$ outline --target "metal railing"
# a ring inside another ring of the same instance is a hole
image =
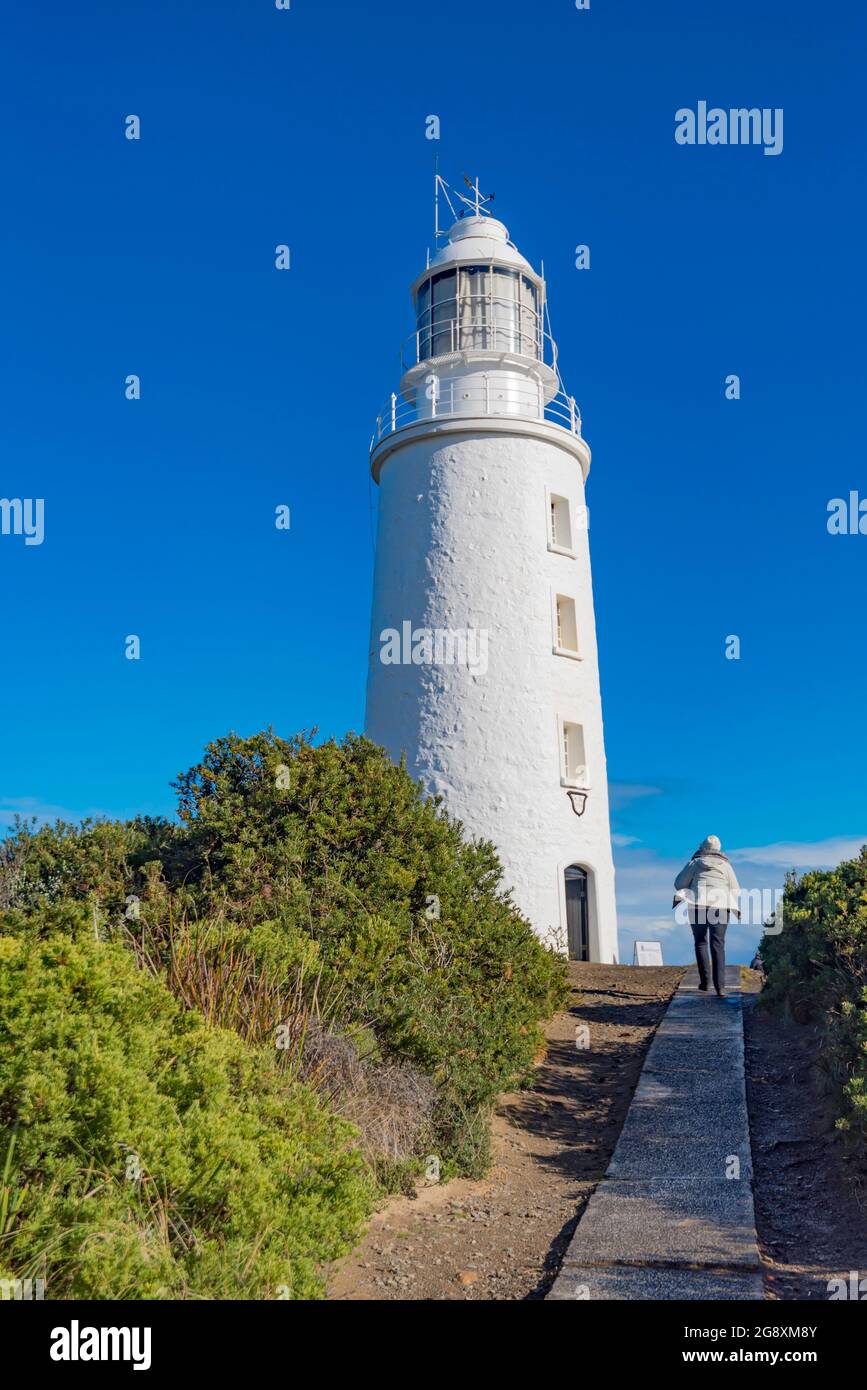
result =
[[[452,353],[472,349],[513,353],[548,361],[555,368],[557,355],[556,344],[543,330],[539,312],[517,299],[500,297],[489,294],[462,294],[427,306],[419,315],[416,332],[407,337],[401,349],[401,366],[406,370],[422,362]]]
[[[394,391],[378,416],[370,447],[372,451],[382,439],[408,426],[437,419],[486,416],[549,421],[580,437],[582,417],[574,399],[561,390],[546,402],[542,384],[521,383],[482,373],[479,387],[463,379],[439,381],[433,372],[429,382],[419,385],[417,399],[408,401]]]

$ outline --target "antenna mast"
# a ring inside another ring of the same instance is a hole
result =
[[[438,156],[435,176],[435,241],[448,233],[439,226],[439,195],[441,190],[452,216],[455,221],[464,215],[464,209],[469,210],[475,217],[490,216],[492,211],[485,205],[494,200],[495,194],[483,195],[480,190],[478,177],[472,182],[465,173],[463,180],[472,193],[472,197],[465,196],[449,186],[438,172]],[[456,212],[455,203],[464,205],[462,211]]]

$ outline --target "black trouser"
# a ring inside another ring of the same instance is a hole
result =
[[[712,961],[712,977],[715,990],[719,993],[725,989],[725,935],[729,917],[729,910],[712,907],[692,907],[688,913],[695,944],[695,953],[701,986],[706,986],[708,982],[709,968],[707,938],[708,930],[710,933],[710,946]]]

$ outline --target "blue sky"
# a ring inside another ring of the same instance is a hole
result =
[[[752,887],[780,881],[785,865],[831,862],[864,839],[865,537],[827,534],[828,500],[867,488],[862,432],[864,307],[862,101],[866,22],[858,4],[736,0],[723,7],[596,0],[582,13],[568,0],[480,7],[296,0],[283,12],[267,0],[63,4],[52,1],[4,18],[3,64],[5,344],[0,496],[45,498],[44,544],[0,535],[3,606],[0,821],[30,807],[43,814],[171,812],[170,779],[221,732],[318,725],[325,736],[362,726],[372,555],[367,449],[374,414],[397,379],[397,345],[411,327],[408,288],[430,244],[433,153],[447,179],[477,172],[523,253],[545,267],[563,377],[578,399],[594,456],[588,495],[624,958],[634,935],[664,934],[666,959],[687,958],[682,934],[670,926],[670,876],[709,830],[735,851]],[[698,104],[784,108],[784,152],[675,144],[674,112]],[[276,244],[291,246],[292,271],[274,270]],[[591,270],[574,269],[575,244],[591,245]],[[124,399],[127,374],[141,375],[142,400]],[[124,637],[141,636],[142,660],[125,660]],[[291,531],[274,529],[274,506],[291,507]],[[724,660],[726,635],[741,636],[741,660]],[[126,115],[141,117],[141,141],[124,139]],[[727,374],[741,376],[741,400],[724,399]],[[441,117],[441,140],[424,138],[429,113]]]

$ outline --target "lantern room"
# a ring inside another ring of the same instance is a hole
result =
[[[458,221],[450,232],[448,245],[414,286],[418,362],[465,350],[480,350],[513,353],[540,361],[543,355],[542,310],[544,284],[509,242],[506,227],[490,218],[471,218]]]

